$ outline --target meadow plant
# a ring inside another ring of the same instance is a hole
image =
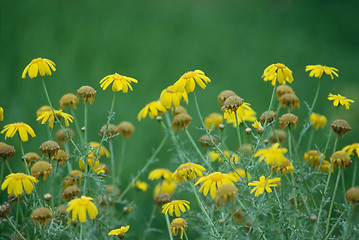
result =
[[[59,101],[60,107],[56,109],[46,87],[56,69],[55,63],[49,59],[38,58],[31,61],[23,71],[22,78],[40,78],[41,83],[34,80],[34,84],[41,84],[47,100],[40,109],[33,109],[39,123],[48,130],[46,135],[36,134],[31,126],[22,122],[9,123],[1,127],[6,141],[0,144],[2,195],[8,195],[8,200],[0,205],[1,237],[13,239],[106,239],[117,237],[121,239],[153,239],[160,233],[163,239],[359,239],[359,228],[354,224],[353,217],[359,198],[359,188],[356,184],[356,180],[359,151],[359,143],[343,146],[341,140],[352,127],[345,119],[331,119],[314,111],[321,111],[315,105],[320,93],[321,80],[325,78],[339,78],[338,69],[319,65],[308,65],[305,70],[319,82],[311,104],[307,104],[306,114],[299,116],[296,112],[304,103],[289,84],[295,81],[292,71],[282,63],[273,64],[264,69],[262,79],[271,83],[268,90],[273,92],[264,107],[268,109],[260,115],[251,106],[253,99],[244,99],[236,94],[238,89],[224,90],[217,95],[219,105],[207,116],[203,116],[195,92],[205,90],[212,81],[202,70],[188,71],[160,93],[157,99],[147,104],[139,112],[137,118],[140,124],[148,115],[153,123],[163,129],[161,142],[153,143],[156,148],[143,166],[127,180],[120,181],[125,171],[123,165],[127,141],[134,134],[146,134],[135,132],[135,124],[121,119],[115,119],[114,108],[116,101],[130,90],[135,92],[134,87],[138,80],[115,73],[99,80],[101,94],[109,94],[110,85],[113,95],[105,125],[100,130],[96,142],[88,141],[88,133],[96,130],[88,128],[90,105],[97,104],[106,105],[95,100],[97,92],[92,86],[81,86],[75,93],[65,93]],[[153,199],[146,199],[147,207],[154,210],[147,218],[144,231],[140,219],[130,226],[126,215],[137,216],[136,199],[131,199],[129,191],[136,191],[138,196],[154,186]],[[329,93],[328,99],[336,111],[344,106],[347,111],[354,101],[343,96]],[[328,138],[324,146],[315,143],[314,137],[317,133]],[[15,137],[19,140],[19,150],[7,144],[6,139]],[[46,140],[38,143],[40,152],[25,145],[27,141]],[[203,135],[198,142],[193,139],[191,132],[196,127]],[[22,160],[22,172],[12,172],[12,166]],[[195,105],[196,112],[188,112],[182,102]],[[166,152],[167,158],[163,161],[156,159],[160,151]],[[84,114],[84,123],[78,122],[75,114]],[[343,177],[352,168],[352,182]],[[119,148],[113,147],[119,137],[124,138]],[[78,113],[77,104],[84,104],[84,113]],[[0,106],[0,122],[4,119],[4,110]],[[163,166],[153,169],[152,164],[157,161]],[[230,149],[228,142],[235,142],[236,148]],[[164,146],[168,142],[172,147],[166,150]],[[236,134],[233,140],[230,134],[232,130]],[[104,158],[110,158],[110,164],[105,163]],[[199,126],[193,126],[193,122],[200,122]],[[326,128],[328,120],[332,125]]]

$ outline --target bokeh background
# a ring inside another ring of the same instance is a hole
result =
[[[311,64],[321,64],[338,68],[340,77],[333,80],[325,76],[315,111],[326,115],[329,122],[333,121],[334,108],[326,98],[329,92],[342,94],[355,101],[348,110],[340,109],[338,116],[351,123],[352,129],[339,143],[339,147],[358,141],[359,87],[357,76],[359,58],[358,1],[315,1],[309,0],[235,1],[185,0],[181,1],[139,0],[124,1],[112,0],[100,1],[88,0],[68,1],[20,0],[8,1],[2,0],[0,12],[0,105],[5,109],[4,120],[1,125],[21,121],[30,124],[39,136],[25,144],[25,151],[37,151],[41,142],[47,140],[46,127],[36,122],[36,110],[47,103],[40,79],[22,79],[21,74],[26,65],[33,59],[39,57],[49,58],[57,64],[57,71],[50,77],[45,78],[52,102],[58,107],[58,101],[64,93],[75,93],[81,85],[90,85],[97,90],[95,103],[89,107],[89,140],[99,140],[98,131],[105,122],[112,98],[112,90],[103,91],[99,86],[99,79],[115,72],[138,79],[139,83],[133,86],[134,91],[126,94],[118,93],[115,109],[115,123],[125,120],[133,122],[137,130],[127,144],[125,168],[126,175],[121,177],[124,184],[141,168],[163,136],[162,129],[156,121],[148,119],[138,122],[136,118],[139,111],[149,102],[158,99],[162,90],[173,83],[186,71],[202,69],[212,81],[205,90],[196,87],[196,93],[203,115],[221,111],[216,97],[221,90],[230,89],[249,102],[259,115],[268,108],[272,86],[261,79],[262,71],[270,64],[280,62],[285,64],[293,71],[294,81],[292,85],[301,102],[301,108],[294,111],[301,119],[297,132],[301,131],[301,124],[307,116],[306,102],[312,103],[318,79],[308,77],[304,66]],[[153,203],[151,199],[153,183],[150,190],[139,198],[133,191],[128,197],[136,197],[137,214],[127,220],[142,228],[140,223],[146,221]],[[200,125],[193,103],[193,97],[190,93],[188,109],[194,120],[189,129],[197,140],[203,133],[198,129]],[[152,167],[168,167],[172,149],[170,142],[159,156],[159,161]],[[324,145],[330,124],[317,135],[315,141],[320,146]],[[77,112],[78,121],[83,122],[83,105],[79,104]],[[14,157],[12,165],[21,169],[20,161]],[[14,139],[8,139],[8,143],[18,146]],[[116,144],[119,152],[122,140],[118,139]],[[233,129],[229,125],[226,131],[230,135]],[[147,173],[140,179],[146,181]],[[0,141],[4,140],[4,135],[0,135]],[[7,197],[1,192],[2,199]],[[164,224],[163,218],[158,224]],[[230,147],[237,148],[229,142]]]

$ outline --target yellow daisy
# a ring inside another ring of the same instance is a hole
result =
[[[201,165],[190,162],[187,163],[183,164],[182,164],[177,168],[173,175],[178,180],[179,184],[182,184],[180,183],[188,180],[186,179],[190,179],[193,180],[197,178],[197,176],[199,177],[203,176],[202,172],[206,169],[202,166]]]
[[[166,193],[170,195],[173,195],[177,187],[177,182],[173,180],[163,180],[155,186],[153,193],[153,197],[157,196],[160,193]]]
[[[13,137],[17,131],[19,135],[22,142],[27,142],[28,140],[28,133],[32,136],[30,137],[34,137],[36,136],[32,128],[27,124],[22,122],[17,122],[19,123],[15,123],[9,124],[4,126],[2,132],[1,130],[1,134],[2,134],[6,132],[5,136],[5,140],[9,137]]]
[[[172,180],[172,175],[174,174],[170,171],[166,169],[162,168],[157,168],[159,169],[155,169],[150,172],[148,178],[149,180],[162,179],[168,180]]]
[[[260,149],[255,153],[254,157],[258,157],[259,155],[259,162],[261,162],[264,158],[265,160],[265,162],[270,165],[279,164],[284,161],[285,161],[285,157],[284,155],[287,151],[287,149],[285,148],[279,148],[279,143],[276,143],[272,145],[272,147],[265,149]]]
[[[276,183],[280,181],[280,178],[268,179],[270,178],[266,179],[265,178],[264,176],[261,176],[259,181],[254,181],[250,183],[248,183],[248,186],[256,186],[256,187],[252,189],[251,194],[255,191],[255,195],[256,197],[264,193],[264,190],[268,193],[272,192],[272,189],[269,187],[274,187],[279,185]]]
[[[337,73],[335,72],[339,71],[338,69],[331,67],[329,67],[321,65],[307,65],[305,71],[310,71],[309,76],[312,77],[314,76],[315,77],[320,79],[324,73],[325,74],[330,75],[331,79],[334,79],[333,74],[337,77],[339,77]]]
[[[31,79],[35,77],[37,77],[38,73],[39,73],[41,77],[47,75],[51,76],[52,74],[51,69],[52,71],[56,71],[55,64],[54,62],[48,59],[42,58],[37,58],[29,62],[31,63],[27,65],[22,74],[22,78],[25,80],[27,72]]]
[[[345,108],[348,109],[349,109],[350,103],[354,102],[353,100],[349,99],[348,99],[344,96],[339,95],[341,94],[334,95],[330,93],[329,92],[328,99],[329,100],[333,100],[333,106],[335,107],[341,105],[345,105]]]
[[[205,123],[206,129],[209,130],[212,128],[216,128],[217,127],[221,124],[223,123],[223,118],[222,114],[216,113],[212,113],[206,117],[204,121]]]
[[[189,93],[194,91],[196,83],[203,89],[207,88],[206,87],[206,84],[212,81],[206,76],[205,76],[204,72],[200,70],[196,70],[194,71],[190,71],[182,75],[178,81],[173,85],[175,91]]]
[[[175,212],[176,217],[180,217],[180,212],[186,212],[186,207],[188,211],[190,208],[189,203],[190,205],[190,202],[185,200],[174,200],[170,202],[163,205],[162,208],[162,213],[167,214],[168,214],[171,216],[173,216],[173,212]]]
[[[88,157],[96,158],[97,154],[99,159],[100,158],[105,155],[108,159],[110,157],[110,153],[107,148],[99,143],[100,142],[89,142],[90,151],[89,152]],[[99,146],[101,145],[101,147]]]
[[[112,230],[108,233],[109,237],[111,235],[113,235],[117,236],[121,239],[125,237],[125,233],[129,230],[130,226],[123,226],[119,229],[116,229]]]
[[[53,111],[49,111],[45,112],[39,116],[36,120],[40,122],[43,124],[48,123],[49,127],[52,128],[54,127],[55,119],[54,113],[55,111],[56,116],[59,120],[63,117],[65,121],[65,125],[68,126],[69,126],[69,122],[73,123],[73,117],[69,114],[66,113],[61,110],[54,110],[54,112]]]
[[[132,92],[133,90],[133,89],[131,85],[132,82],[137,83],[139,82],[135,79],[130,77],[128,77],[115,73],[111,75],[109,75],[100,80],[100,87],[104,90],[106,90],[108,86],[112,83],[112,91],[114,92],[123,91],[123,93],[127,93],[129,88]]]
[[[239,155],[231,151],[225,150],[224,149],[223,153],[229,161],[233,162],[234,163],[238,163],[240,159]],[[225,158],[219,153],[214,151],[210,151],[209,153],[209,157],[212,162],[218,160],[219,162],[223,162]]]
[[[25,173],[12,173],[8,175],[7,175],[4,182],[3,182],[1,186],[1,190],[5,190],[3,189],[8,188],[7,190],[9,195],[13,194],[17,197],[23,193],[23,189],[25,190],[27,194],[29,194],[33,191],[34,187],[33,184],[37,182],[36,178],[32,176],[24,174]]]
[[[312,125],[315,129],[324,128],[327,122],[327,118],[323,115],[316,113],[312,113],[310,116],[310,121],[312,124]]]
[[[253,128],[258,129],[259,127],[263,127],[262,126],[260,122],[256,120],[252,125]]]
[[[143,191],[147,191],[148,188],[148,184],[145,182],[137,180],[134,185],[137,189]]]
[[[152,118],[159,115],[159,114],[164,113],[167,111],[166,109],[160,101],[152,101],[143,108],[139,113],[137,117],[138,121],[139,121],[147,116],[147,114]]]
[[[90,219],[94,219],[98,214],[98,211],[96,206],[91,202],[94,198],[83,196],[80,198],[75,199],[71,200],[68,204],[68,208],[65,210],[68,212],[72,211],[72,220],[77,220],[78,218],[81,223],[85,222],[86,220],[86,211],[90,218]]]
[[[215,172],[207,176],[202,177],[197,181],[195,185],[197,185],[201,183],[203,183],[203,184],[198,192],[202,192],[206,197],[209,191],[211,196],[214,200],[216,198],[216,194],[217,188],[224,184],[233,184],[233,182],[237,182],[236,178],[230,175],[223,173],[219,172]]]
[[[237,171],[233,171],[227,174],[230,175],[236,178],[237,180],[242,181],[244,179],[246,179],[246,173],[243,169],[239,168],[236,168],[238,169],[234,169]],[[251,175],[247,172],[248,180],[252,179],[251,178]]]
[[[175,91],[173,86],[169,86],[161,92],[160,99],[160,101],[165,108],[168,109],[172,107],[176,107],[180,106],[180,101],[183,99],[188,105],[188,96],[186,92],[181,92]]]
[[[347,152],[348,155],[351,156],[349,155],[353,155],[355,154],[359,159],[359,143],[353,143],[353,144],[346,146],[341,150]]]
[[[244,121],[249,121],[253,122],[256,121],[256,112],[251,108],[249,103],[244,102],[237,110],[236,112],[238,121],[238,124],[240,124]],[[232,123],[233,124],[233,128],[234,127],[238,126],[236,124],[235,114],[234,112],[230,113],[228,111],[224,112],[224,120],[225,118],[228,124]]]
[[[271,81],[271,84],[274,86],[277,81],[280,84],[286,84],[286,82],[287,82],[291,83],[293,80],[292,71],[287,67],[283,64],[279,63],[275,64],[273,64],[269,66],[265,69],[263,74],[262,77],[264,80],[265,81]]]

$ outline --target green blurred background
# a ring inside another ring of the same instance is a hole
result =
[[[302,124],[307,112],[305,101],[311,103],[317,86],[317,79],[308,77],[304,66],[311,64],[321,64],[338,68],[340,77],[333,80],[324,77],[320,95],[314,112],[325,114],[329,122],[333,121],[333,106],[326,98],[329,92],[335,94],[339,93],[355,100],[349,110],[339,110],[339,116],[351,123],[352,129],[338,144],[339,148],[358,140],[359,86],[357,76],[359,58],[358,1],[273,1],[188,1],[161,1],[157,0],[105,1],[46,1],[42,0],[12,1],[2,0],[0,14],[0,104],[5,110],[3,125],[19,121],[26,122],[33,127],[38,136],[25,144],[25,151],[37,151],[41,142],[47,140],[45,127],[36,122],[36,109],[47,104],[40,79],[22,79],[21,74],[26,65],[33,59],[39,57],[49,58],[56,63],[57,71],[50,77],[46,77],[46,83],[52,100],[56,108],[62,95],[70,92],[75,93],[81,85],[90,85],[97,90],[95,103],[89,107],[89,140],[99,140],[98,131],[105,122],[112,98],[112,90],[100,90],[99,81],[105,76],[116,72],[137,79],[140,83],[133,85],[134,91],[126,94],[118,93],[115,109],[116,123],[125,120],[133,122],[136,128],[135,134],[127,143],[125,170],[130,175],[121,177],[124,183],[139,170],[163,136],[161,127],[154,120],[146,119],[138,122],[136,118],[139,111],[149,102],[158,99],[161,91],[173,83],[186,71],[202,69],[212,81],[205,90],[195,88],[203,116],[213,112],[221,112],[217,99],[218,92],[230,88],[252,105],[259,115],[268,108],[272,86],[260,78],[263,71],[270,64],[280,62],[285,64],[293,71],[294,81],[292,85],[301,102],[301,108],[293,112],[301,116]],[[151,195],[152,185],[145,198],[137,197],[138,214],[129,221],[145,222],[152,207]],[[202,134],[193,103],[193,97],[190,93],[188,109],[194,120],[189,130],[196,139]],[[165,150],[159,156],[160,161],[153,166],[176,168],[168,163],[172,155]],[[315,137],[320,146],[324,144],[329,125]],[[79,103],[77,113],[78,121],[83,122],[83,104]],[[6,141],[17,146],[15,138]],[[19,159],[14,158],[12,164],[20,164]],[[121,140],[116,142],[119,153]],[[231,134],[232,127],[228,127],[227,133]],[[146,180],[147,172],[141,179]],[[172,151],[169,143],[166,148]]]

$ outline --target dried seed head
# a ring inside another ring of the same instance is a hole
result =
[[[276,89],[276,96],[278,100],[282,95],[283,95],[287,93],[290,93],[295,94],[295,93],[292,88],[293,87],[291,87],[288,85],[279,85]]]
[[[182,106],[176,106],[178,107],[173,107],[171,111],[172,115],[176,115],[184,113],[187,113],[187,110]]]
[[[236,187],[232,184],[224,184],[219,187],[218,186],[216,197],[218,202],[219,200],[225,203],[228,199],[228,201],[232,201],[236,195],[238,191],[237,187]]]
[[[188,225],[185,219],[181,218],[176,218],[174,219],[173,219],[170,225],[171,234],[174,236],[177,236],[179,231],[180,231],[180,238],[182,239],[184,230],[187,230]]]
[[[287,133],[284,131],[280,129],[276,129],[275,132],[276,134],[281,145],[282,143],[282,146],[285,142],[287,138]],[[271,131],[270,139],[269,139],[272,144],[277,143],[277,139],[273,131],[272,133]]]
[[[259,126],[256,130],[259,135],[262,135],[264,132],[264,128],[261,126]]]
[[[346,196],[348,203],[348,205],[351,201],[354,206],[359,202],[359,187],[353,187],[349,189],[346,192]]]
[[[73,185],[73,186],[66,187],[63,192],[62,195],[61,200],[68,202],[74,198],[79,196],[80,192],[80,190],[77,186]]]
[[[279,119],[279,126],[283,129],[284,129],[288,126],[289,127],[293,125],[294,125],[294,128],[296,128],[296,126],[299,120],[297,116],[293,114],[289,113],[285,114],[283,114]]]
[[[223,104],[222,111],[230,113],[235,112],[236,112],[239,107],[244,103],[244,100],[240,97],[236,95],[235,96],[231,96],[226,99]]]
[[[178,127],[182,127],[181,128],[183,132],[188,126],[191,123],[192,119],[190,115],[186,113],[182,113],[175,116],[172,122],[172,125],[175,131],[177,131]]]
[[[45,161],[38,161],[32,166],[31,171],[32,174],[37,180],[39,176],[42,176],[42,180],[44,181],[46,180],[48,175],[52,173],[52,165],[49,163]]]
[[[10,204],[6,202],[5,202],[1,205],[0,206],[0,218],[6,218],[8,214],[8,212],[10,208]]]
[[[129,206],[125,206],[125,208],[124,206],[122,210],[124,214],[127,214],[133,211],[133,207]]]
[[[65,142],[68,142],[69,140],[68,135],[72,140],[75,134],[74,131],[68,128],[67,127],[66,132],[62,129],[58,130],[56,134],[56,139],[59,144],[63,146],[64,146]]]
[[[62,221],[64,221],[68,213],[66,210],[67,208],[68,207],[64,205],[60,205],[56,207],[55,210],[55,216],[59,218]]]
[[[45,193],[43,197],[45,201],[50,201],[52,199],[52,195],[50,193],[46,193],[46,195]]]
[[[0,157],[7,160],[11,160],[11,159],[13,156],[15,152],[15,148],[13,146],[6,144],[2,144],[0,147]]]
[[[316,150],[310,150],[304,154],[304,160],[310,164],[314,166],[319,166],[322,158],[323,160],[325,157],[324,155]]]
[[[30,167],[32,164],[33,163],[39,161],[41,158],[37,153],[33,152],[28,152],[30,153],[26,153],[24,157],[27,162],[27,163]]]
[[[76,95],[72,94],[73,93],[70,93],[63,95],[59,101],[60,103],[60,109],[61,111],[64,107],[68,107],[71,108],[76,109],[76,104],[77,104],[79,100]]]
[[[260,120],[261,124],[264,124],[265,123],[265,119],[266,119],[267,116],[267,123],[268,124],[272,122],[276,119],[277,115],[276,112],[275,112],[271,110],[270,112],[269,110],[269,114],[268,111],[263,112],[261,116],[260,115]],[[267,115],[268,112],[268,118]]]
[[[77,91],[78,98],[83,100],[83,101],[85,105],[87,100],[91,105],[94,102],[96,94],[96,90],[89,86],[81,86]]]
[[[45,207],[39,207],[41,208],[34,209],[32,213],[30,218],[38,224],[43,225],[41,226],[46,226],[49,220],[50,220],[50,222],[53,217],[53,213],[49,208]]]
[[[340,168],[342,165],[345,169],[346,167],[350,167],[352,166],[352,162],[349,155],[344,151],[335,151],[330,158],[331,163],[335,166],[336,165]]]
[[[217,127],[221,130],[224,130],[225,126],[224,124],[221,124]]]
[[[293,93],[286,93],[279,98],[279,102],[281,103],[281,107],[284,108],[288,106],[290,106],[292,110],[296,107],[300,108],[300,105],[298,97]]]
[[[351,128],[348,122],[344,120],[340,119],[333,121],[333,123],[331,125],[333,131],[340,136],[343,137],[345,133],[351,130]]]
[[[83,175],[83,172],[79,170],[74,170],[70,172],[70,174],[65,177],[65,181],[63,183],[63,188],[65,188],[69,186],[76,185],[79,183],[81,184],[81,179]]]
[[[21,234],[23,238],[20,237],[20,235],[16,232],[14,232],[10,234],[9,239],[10,240],[15,240],[22,239],[24,238],[25,240],[26,238],[26,234],[24,232],[20,232],[20,234]]]
[[[69,153],[68,155],[68,153],[60,149],[61,150],[58,150],[56,154],[52,157],[52,161],[55,162],[55,161],[59,163],[61,165],[63,165],[66,161],[68,158]]]
[[[130,138],[132,135],[135,129],[134,125],[130,122],[126,121],[124,121],[117,125],[117,126],[119,133],[125,138]]]
[[[106,136],[107,138],[111,138],[113,139],[117,137],[119,133],[119,130],[117,126],[113,124],[108,124],[110,125],[103,125],[100,130],[99,134],[102,138],[104,134],[106,131]]]
[[[50,158],[55,155],[60,148],[60,147],[56,142],[52,141],[47,141],[43,143],[42,143],[39,149],[40,149],[41,153],[45,156]]]
[[[172,196],[167,193],[160,193],[156,195],[154,199],[155,203],[160,211],[161,208],[162,206],[163,205],[167,203],[172,201]]]
[[[231,96],[236,96],[236,95],[233,91],[229,90],[225,90],[221,92],[218,96],[218,102],[222,105],[223,105],[226,99]]]
[[[207,134],[204,135],[199,138],[199,141],[200,145],[204,146],[206,149],[211,146],[213,145],[212,142],[213,140],[214,143],[215,144],[217,145],[218,142],[216,138],[212,135],[210,135],[211,138],[211,139],[210,139]],[[212,138],[212,140],[211,142],[211,140]]]

